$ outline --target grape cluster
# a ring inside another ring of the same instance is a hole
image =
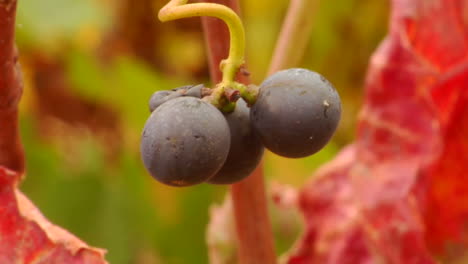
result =
[[[145,126],[142,138],[141,147],[142,158],[146,168],[159,181],[169,185],[178,186],[185,186],[197,184],[205,181],[215,184],[230,184],[241,180],[250,174],[259,162],[263,153],[263,146],[259,138],[253,131],[250,121],[250,112],[245,102],[239,100],[234,111],[223,115],[217,108],[202,100],[203,85],[179,87],[170,91],[160,91],[153,94],[149,103],[149,108],[152,113]]]
[[[340,98],[334,87],[320,74],[304,69],[295,68],[277,72],[265,80],[259,87],[256,103],[249,107],[241,98],[237,101],[235,109],[230,113],[223,113],[203,98],[205,89],[203,85],[192,85],[180,87],[169,91],[160,91],[153,94],[149,103],[151,114],[144,128],[141,143],[141,154],[145,166],[152,176],[160,182],[174,186],[187,186],[205,182],[215,184],[232,184],[245,178],[253,171],[260,161],[265,147],[278,155],[290,158],[297,158],[309,156],[323,148],[333,135],[340,120],[341,110]]]

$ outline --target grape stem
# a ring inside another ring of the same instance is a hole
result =
[[[240,182],[236,183],[231,186],[231,191],[237,239],[238,259],[235,263],[246,264],[273,264],[277,263],[274,245],[274,240],[270,221],[267,208],[268,203],[261,164],[250,176]],[[222,78],[221,74],[216,66],[228,54],[228,33],[224,25],[217,20],[204,17],[202,21],[207,47],[211,76],[214,83],[219,82]],[[223,4],[229,7],[234,11],[239,12],[239,5],[238,0],[209,0],[219,4]],[[237,74],[237,80],[245,84],[251,83],[247,74]],[[255,90],[255,87],[249,85],[245,88]]]
[[[220,62],[220,69],[222,72],[222,81],[217,84],[210,98],[211,103],[221,109],[226,107],[229,108],[229,100],[221,100],[224,96],[226,88],[239,90],[242,96],[250,99],[249,103],[253,103],[252,95],[248,93],[248,89],[242,84],[235,81],[236,74],[244,63],[245,43],[245,33],[243,25],[238,15],[231,9],[221,4],[209,3],[197,3],[187,4],[188,0],[172,0],[159,11],[158,18],[163,22],[189,17],[202,16],[207,16],[219,18],[227,24],[230,34],[230,39],[229,56]]]

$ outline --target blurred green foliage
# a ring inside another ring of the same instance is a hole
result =
[[[161,25],[154,16],[154,23],[163,28],[167,25],[168,30],[162,30],[155,51],[161,61],[155,66],[129,52],[116,52],[109,61],[98,56],[98,49],[113,49],[105,46],[107,35],[113,30],[119,15],[117,0],[19,0],[17,37],[26,80],[25,94],[21,106],[21,131],[27,159],[27,177],[21,188],[51,221],[69,230],[91,245],[108,249],[107,259],[113,264],[162,263],[207,263],[207,250],[204,236],[210,204],[221,202],[227,188],[218,186],[202,185],[190,188],[176,189],[156,183],[144,170],[139,158],[139,134],[148,115],[147,100],[154,91],[191,83],[209,83],[206,70],[196,68],[207,63],[199,58],[204,52],[201,30],[178,22]],[[315,17],[311,41],[301,66],[321,72],[333,82],[342,96],[344,112],[340,129],[335,138],[323,151],[309,158],[298,160],[286,159],[267,153],[265,157],[265,173],[268,180],[299,186],[303,185],[316,168],[332,158],[342,146],[352,140],[356,116],[361,100],[366,66],[371,53],[385,34],[388,6],[379,1],[363,0],[338,0],[333,2],[321,1],[316,12],[311,12]],[[97,137],[92,128],[55,117],[41,111],[39,92],[31,75],[36,71],[33,61],[39,54],[62,65],[65,77],[73,94],[81,100],[112,109],[118,116],[118,131],[104,130],[104,137],[119,134],[114,142]],[[284,0],[276,1],[258,0],[254,1],[242,1],[243,14],[247,37],[247,58],[254,82],[259,84],[264,77],[288,3]],[[300,218],[284,221],[280,212],[272,210],[278,253],[284,253],[293,244],[300,229]],[[192,69],[205,74],[177,73],[185,69]],[[183,52],[177,52],[173,41],[179,43],[176,47],[189,47]],[[156,1],[155,6],[161,6],[164,1]]]

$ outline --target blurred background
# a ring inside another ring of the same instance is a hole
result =
[[[189,84],[210,83],[202,32],[199,18],[187,19],[162,24],[156,19],[155,10],[163,6],[166,1],[156,0],[20,0],[18,9],[17,41],[21,56],[25,87],[21,105],[21,128],[27,163],[27,177],[20,187],[51,221],[67,229],[91,245],[108,249],[107,259],[113,264],[208,263],[205,235],[211,205],[222,202],[227,191],[226,187],[205,184],[189,188],[173,188],[157,183],[145,171],[139,158],[139,142],[141,130],[149,114],[147,102],[152,92]],[[310,43],[300,66],[320,72],[334,84],[342,97],[343,114],[339,130],[330,144],[319,153],[311,157],[297,160],[281,158],[270,153],[265,154],[265,175],[269,185],[275,182],[300,187],[311,177],[315,169],[332,158],[342,146],[352,141],[362,96],[367,63],[373,51],[386,34],[389,5],[388,1],[358,0],[337,0],[332,2],[320,1],[318,9],[310,14],[314,16],[314,25]],[[245,0],[241,2],[247,41],[247,61],[253,82],[259,84],[265,77],[277,36],[289,2],[285,0]],[[272,206],[271,210],[278,254],[284,253],[293,244],[301,230],[301,216],[281,213]]]

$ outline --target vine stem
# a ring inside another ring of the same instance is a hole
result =
[[[239,259],[238,263],[245,264],[272,264],[276,263],[276,257],[270,220],[268,216],[267,203],[262,165],[259,165],[255,171],[243,181],[232,185],[230,190],[232,198],[237,238],[238,242],[237,246]],[[227,54],[229,46],[228,38],[229,34],[226,27],[221,21],[207,17],[203,17],[202,21],[209,60],[211,78],[214,83],[219,82],[222,77],[222,74],[217,66],[220,62]],[[239,8],[238,0],[208,0],[211,2],[225,5],[238,12]],[[237,80],[242,83],[246,84],[250,83],[248,76],[240,73],[237,73]]]
[[[4,166],[19,173],[24,172],[24,158],[23,149],[20,141],[18,121],[18,105],[22,92],[22,85],[20,69],[17,63],[18,57],[14,42],[15,34],[15,23],[17,0],[0,0],[0,94],[0,166]]]
[[[291,0],[282,28],[279,35],[268,73],[270,75],[280,70],[297,66],[300,62],[310,38],[314,17],[312,13],[315,11],[319,0]]]
[[[184,18],[198,16],[207,16],[219,18],[225,22],[229,28],[230,34],[229,56],[224,60],[220,62],[220,67],[223,73],[220,92],[224,92],[223,88],[231,86],[234,81],[235,76],[240,67],[244,64],[245,44],[245,35],[244,28],[240,19],[233,10],[223,5],[212,3],[203,3],[187,4],[187,0],[172,0],[159,11],[158,17],[162,22]]]

